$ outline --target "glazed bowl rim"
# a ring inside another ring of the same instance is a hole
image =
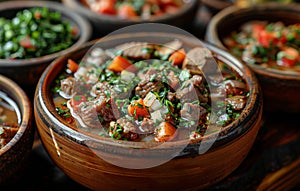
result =
[[[137,24],[143,22],[160,22],[172,19],[172,18],[179,17],[187,12],[192,9],[198,4],[198,0],[191,0],[183,5],[176,14],[164,14],[160,16],[153,16],[149,19],[123,19],[116,16],[107,15],[103,14],[99,14],[95,12],[94,12],[87,7],[81,4],[80,0],[71,0],[72,4],[76,10],[77,10],[83,14],[93,19],[116,24],[116,25],[121,24]],[[61,0],[64,4],[68,2],[69,0]]]
[[[0,157],[14,147],[15,144],[21,139],[28,128],[32,128],[30,122],[30,121],[32,117],[32,112],[31,103],[29,99],[26,94],[20,86],[10,79],[0,74],[0,87],[4,87],[4,90],[9,88],[10,89],[3,92],[9,91],[14,94],[14,96],[10,95],[7,96],[11,97],[15,97],[13,99],[21,113],[21,120],[19,126],[18,125],[19,128],[15,136],[5,145],[0,150]],[[19,100],[17,102],[16,98],[17,99]]]
[[[55,66],[61,61],[63,62],[72,54],[76,53],[76,51],[85,50],[83,49],[90,48],[96,41],[91,41],[86,43],[78,49],[70,53],[66,56],[58,58],[51,63],[46,69],[43,73],[39,81],[36,89],[35,98],[35,112],[36,110],[37,101],[41,105],[41,109],[46,115],[49,120],[54,122],[56,125],[59,124],[59,127],[63,129],[63,133],[68,136],[74,139],[75,136],[83,141],[85,136],[90,140],[94,140],[94,141],[103,143],[107,145],[122,147],[145,148],[145,143],[141,142],[136,142],[117,140],[112,139],[103,137],[89,133],[67,124],[53,109],[53,104],[49,102],[50,99],[47,93],[49,89],[48,84],[52,84],[49,78],[54,71]],[[239,129],[238,125],[242,124],[244,120],[249,120],[251,112],[247,113],[246,110],[254,112],[255,105],[260,102],[259,92],[260,90],[256,77],[248,67],[244,65],[237,59],[227,52],[211,44],[206,43],[205,46],[210,48],[213,52],[218,51],[217,55],[221,56],[226,59],[230,61],[230,66],[236,70],[239,70],[240,75],[243,70],[249,77],[247,84],[249,88],[250,95],[247,103],[244,109],[239,118],[223,129],[222,132],[232,126],[236,125],[235,131]],[[104,42],[108,42],[114,40],[125,38],[136,37],[143,37],[152,35],[157,38],[166,37],[177,38],[183,41],[183,43],[191,43],[195,45],[193,46],[200,45],[193,41],[194,38],[178,34],[174,34],[157,32],[139,32],[141,33],[129,34],[125,34],[113,35],[107,38],[105,38]],[[170,147],[182,144],[182,142],[186,142],[186,140],[180,141],[165,142],[165,146]],[[249,130],[249,128],[244,131],[240,136]],[[212,137],[212,134],[207,135]],[[48,109],[52,107],[52,110]],[[244,76],[243,78],[247,80]]]
[[[3,11],[20,9],[21,10],[29,8],[38,7],[46,7],[52,10],[57,11],[61,13],[63,17],[65,17],[73,23],[78,27],[79,33],[78,39],[69,47],[60,51],[50,54],[34,58],[24,59],[17,59],[13,60],[9,59],[0,59],[0,67],[14,67],[30,65],[37,65],[41,62],[48,62],[53,60],[59,56],[66,54],[70,51],[74,50],[87,41],[91,36],[92,32],[92,28],[90,23],[83,17],[77,14],[71,9],[65,6],[60,3],[51,1],[43,1],[39,0],[34,2],[33,0],[29,1],[13,0],[14,1],[0,2],[0,12]]]
[[[295,3],[288,4],[284,4],[273,2],[267,2],[265,3],[257,4],[247,7],[241,7],[234,5],[228,7],[224,9],[219,12],[211,19],[206,32],[205,39],[212,43],[212,42],[221,48],[227,50],[227,49],[219,37],[217,29],[219,23],[228,18],[232,17],[234,14],[239,13],[246,14],[250,12],[264,11],[267,10],[289,11],[299,12],[300,17],[300,5]],[[253,72],[263,75],[284,80],[300,80],[300,73],[294,72],[283,72],[279,70],[275,69],[269,68],[255,64],[250,64],[246,63],[247,67],[248,66],[255,71]],[[263,19],[268,21],[268,18]],[[239,57],[238,59],[243,62]],[[252,21],[249,18],[248,21]]]

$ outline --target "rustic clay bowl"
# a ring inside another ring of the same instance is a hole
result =
[[[172,25],[179,27],[185,27],[190,25],[194,18],[197,12],[198,8],[198,0],[190,0],[175,14],[164,14],[161,16],[155,16],[148,20],[137,19],[135,20],[127,20],[121,19],[115,16],[105,15],[101,15],[91,11],[88,7],[84,6],[81,0],[62,0],[63,4],[73,9],[88,19],[92,24],[94,29],[93,30],[95,37],[100,37],[118,29],[127,26],[134,24],[145,23],[162,23]]]
[[[266,3],[250,7],[243,8],[232,6],[223,10],[213,17],[208,26],[206,33],[206,40],[219,46],[225,49],[225,46],[222,40],[225,36],[228,36],[231,32],[236,30],[243,24],[249,21],[256,20],[263,20],[272,22],[281,21],[286,24],[300,23],[300,4],[287,4]],[[300,73],[288,73],[266,68],[259,65],[252,65],[248,64],[257,76],[263,91],[265,110],[270,111],[299,112],[300,110]]]
[[[201,4],[209,8],[212,13],[214,14],[225,8],[230,6],[234,4],[234,0],[200,0]]]
[[[54,80],[64,69],[69,58],[79,61],[95,42],[91,42],[69,54],[54,61],[45,71],[40,79],[36,91],[34,102],[35,109],[34,110],[37,127],[42,143],[52,159],[67,175],[84,186],[94,190],[197,190],[205,188],[219,181],[228,175],[237,168],[246,156],[254,141],[261,124],[262,110],[262,100],[260,94],[259,86],[253,73],[239,61],[226,52],[214,46],[206,44],[208,48],[217,54],[217,57],[222,61],[233,67],[237,72],[243,76],[249,86],[250,94],[249,100],[241,116],[234,122],[230,125],[226,127],[210,150],[204,154],[198,154],[199,143],[188,144],[175,158],[163,164],[149,168],[139,169],[135,169],[125,168],[106,162],[106,158],[118,162],[139,164],[141,158],[144,164],[149,164],[158,159],[161,155],[169,152],[169,151],[182,145],[181,141],[166,142],[160,147],[154,147],[149,157],[143,157],[143,152],[147,147],[143,142],[137,142],[119,141],[94,135],[78,129],[69,125],[62,120],[56,112],[52,99],[49,93],[51,84]],[[195,39],[186,36],[167,33],[151,33],[147,33],[125,34],[117,35],[106,38],[102,41],[105,49],[125,42],[140,41],[148,41],[154,43],[165,43],[175,39],[179,39],[183,42],[185,47],[194,47],[199,45]],[[209,143],[209,139],[205,140],[203,139],[201,144]],[[98,156],[105,156],[104,160]]]
[[[70,22],[77,28],[79,33],[78,40],[70,47],[66,49],[59,52],[44,56],[36,58],[26,59],[12,60],[4,59],[0,59],[0,73],[12,79],[19,84],[23,86],[32,86],[36,85],[41,74],[48,64],[56,58],[69,52],[77,48],[85,42],[89,40],[91,36],[91,26],[85,19],[78,15],[72,10],[66,7],[61,4],[56,2],[44,1],[10,1],[6,2],[0,2],[0,17],[13,18],[18,11],[25,9],[36,7],[47,7],[51,10],[57,11],[62,13],[62,18]]]
[[[24,92],[16,83],[9,79],[1,75],[0,76],[0,90],[8,95],[9,98],[13,100],[16,104],[20,112],[21,116],[21,121],[19,125],[19,129],[15,136],[3,147],[0,150],[0,185],[5,182],[10,178],[11,178],[13,174],[23,167],[26,162],[26,158],[28,157],[32,147],[34,136],[34,129],[31,124],[32,122],[32,111],[31,104],[29,100]]]

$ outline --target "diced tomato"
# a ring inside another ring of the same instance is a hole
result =
[[[169,62],[170,60],[173,64],[174,65],[178,65],[182,64],[186,56],[185,54],[185,50],[183,49],[181,49],[175,52],[169,57]]]
[[[175,1],[173,0],[159,0],[159,4],[162,6],[166,6],[171,5],[173,6],[176,5]]]
[[[83,102],[86,102],[87,101],[85,96],[83,95],[74,95],[71,100],[71,104],[75,111],[76,111],[79,104]]]
[[[115,3],[116,3],[115,0],[101,0],[98,5],[98,10],[96,11],[102,14],[116,15],[114,14],[116,14]]]
[[[156,131],[155,138],[156,141],[160,142],[164,142],[172,140],[176,135],[176,131],[177,129],[171,124],[167,122],[162,122],[158,127]]]
[[[73,73],[74,73],[78,70],[79,66],[76,62],[71,59],[68,59],[68,65],[67,66],[69,70]]]
[[[127,59],[120,56],[116,56],[112,61],[111,64],[106,68],[109,70],[116,72],[122,72],[124,70],[131,71],[129,72],[134,72],[136,71],[136,67],[128,60]]]
[[[37,12],[35,13],[34,14],[34,18],[39,19],[41,19],[42,16],[41,13]]]
[[[270,46],[272,43],[274,39],[274,34],[265,30],[264,30],[260,32],[258,37],[258,41],[262,47],[263,46],[265,48],[271,47]]]
[[[252,34],[253,38],[256,38],[257,39],[260,33],[265,30],[265,26],[261,24],[255,23],[252,25]]]
[[[132,117],[133,115],[134,119],[138,120],[138,119],[146,117],[150,117],[150,115],[148,109],[144,103],[143,99],[140,99],[134,102],[129,105],[128,106],[128,112]]]
[[[78,28],[74,27],[73,27],[71,31],[71,33],[73,36],[77,36],[78,34]]]
[[[281,66],[290,67],[294,66],[296,62],[299,58],[300,56],[298,50],[294,49],[296,48],[288,47],[284,47],[283,46],[282,51],[284,55],[280,60],[278,60],[277,64]]]
[[[129,19],[133,18],[137,16],[137,13],[132,5],[128,4],[122,4],[118,9],[117,13],[119,17],[127,19]]]
[[[25,36],[24,38],[20,40],[20,45],[25,48],[28,49],[36,49],[36,48],[31,42],[31,40],[29,36]]]

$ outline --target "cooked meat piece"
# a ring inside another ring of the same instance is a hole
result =
[[[161,77],[159,75],[154,78],[152,76],[159,72],[155,71],[157,70],[151,69],[144,75],[144,77],[143,78],[138,85],[135,90],[135,92],[136,94],[141,96],[141,98],[144,98],[148,93],[152,91],[157,92],[163,87],[163,85],[161,81]]]
[[[201,47],[197,47],[192,49],[186,54],[186,57],[183,63],[183,69],[187,69],[193,74],[202,74],[202,69],[206,63],[207,62],[207,58],[212,58],[212,54],[211,53],[208,49]]]
[[[149,44],[145,42],[129,42],[131,43],[127,43],[117,46],[116,48],[117,50],[122,51],[122,55],[129,58],[130,59],[135,59],[133,60],[140,59],[150,59],[151,55],[151,51],[147,51],[150,49],[151,50],[154,48],[153,45]]]
[[[185,120],[198,122],[201,119],[206,116],[207,112],[207,110],[201,106],[197,104],[187,103],[185,103],[182,108],[180,112],[181,118],[185,119]]]
[[[125,139],[131,141],[133,141],[139,139],[139,135],[140,134],[136,133],[136,125],[132,122],[129,120],[125,118],[120,118],[122,119],[118,119],[117,122],[112,121],[110,124],[110,133],[109,131],[110,136],[112,136],[116,139]]]
[[[207,95],[204,95],[203,92],[205,90],[205,86],[204,88],[202,77],[198,75],[194,75],[192,78],[184,82],[181,86],[181,88],[178,88],[176,91],[176,98],[180,100],[181,100],[182,103],[191,102],[197,100],[198,100],[202,103],[206,103],[208,102],[208,98]]]
[[[233,107],[231,108],[235,110],[239,111],[237,110],[241,110],[245,107],[246,103],[247,100],[245,96],[232,96],[234,97],[227,98],[225,99],[226,103],[227,104],[229,104]]]
[[[96,100],[88,102],[83,102],[78,105],[75,109],[72,107],[67,107],[71,110],[71,114],[75,112],[75,116],[74,114],[72,114],[78,121],[84,123],[80,125],[82,125],[87,128],[100,128],[104,126],[108,126],[110,122],[117,119],[120,115],[116,105],[115,104],[112,99],[108,99],[108,101],[105,97],[99,96]]]
[[[94,102],[98,116],[99,117],[103,120],[104,123],[110,123],[110,122],[115,120],[119,118],[120,116],[119,110],[118,109],[115,103],[112,98],[108,100],[100,97],[101,98],[95,101]]]
[[[72,96],[74,92],[75,80],[75,78],[73,77],[68,77],[68,78],[61,80],[61,91],[59,93],[61,96],[67,99],[70,99]]]
[[[153,120],[148,118],[144,118],[141,124],[140,129],[142,132],[143,133],[147,134],[150,133],[154,133],[155,128],[155,124]]]
[[[174,71],[170,71],[170,72],[167,77],[170,87],[174,90],[176,90],[180,84],[178,75],[175,75]]]
[[[110,97],[114,98],[116,93],[114,92],[112,87],[107,83],[109,82],[99,82],[94,85],[93,86],[90,93],[93,97],[100,97],[100,96],[108,98]]]
[[[169,55],[178,50],[182,47],[182,42],[176,39],[176,40],[169,42],[160,47],[157,47],[157,53],[161,56]]]
[[[224,82],[224,86],[220,87],[224,89],[225,89],[227,95],[237,95],[244,92],[246,87],[245,83],[239,81],[233,80],[228,80]]]
[[[19,128],[17,127],[12,127],[8,126],[0,125],[0,148],[1,148],[5,145],[14,137],[17,132]]]

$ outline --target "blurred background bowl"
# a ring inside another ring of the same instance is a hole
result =
[[[300,23],[300,5],[298,4],[264,3],[242,8],[241,7],[231,6],[221,11],[213,17],[208,26],[206,33],[205,39],[210,42],[222,48],[227,49],[223,41],[224,37],[229,36],[231,32],[238,30],[241,26],[247,22],[257,20],[272,22],[280,21],[287,25],[298,23]],[[256,74],[261,85],[264,98],[264,102],[266,111],[273,111],[296,112],[300,112],[300,73],[289,73],[274,69],[268,68],[255,64],[247,64]]]
[[[22,86],[28,88],[36,87],[35,86],[41,74],[48,64],[56,58],[69,52],[77,48],[85,42],[89,40],[91,36],[92,30],[91,26],[86,20],[76,13],[71,9],[64,6],[61,3],[48,1],[9,1],[5,2],[0,2],[0,17],[11,18],[15,17],[16,13],[22,10],[37,7],[46,7],[50,10],[60,12],[63,20],[70,22],[72,26],[76,27],[78,30],[78,38],[73,45],[68,48],[55,53],[35,58],[25,59],[17,59],[13,60],[9,59],[0,59],[0,74],[9,77]],[[61,39],[62,41],[65,39]]]
[[[183,2],[185,2],[183,6],[179,8],[178,12],[171,14],[163,14],[159,16],[154,16],[147,20],[139,19],[130,20],[128,19],[122,19],[116,16],[103,14],[99,14],[91,10],[83,4],[81,0],[62,0],[63,4],[73,9],[88,19],[91,23],[93,27],[93,33],[95,38],[101,37],[120,28],[128,26],[133,24],[146,23],[162,23],[171,25],[183,28],[190,27],[198,10],[199,0],[189,0]]]
[[[9,79],[1,75],[0,76],[0,91],[4,92],[7,96],[15,102],[20,112],[21,116],[21,121],[19,124],[19,129],[15,135],[5,146],[0,149],[0,185],[4,183],[10,179],[15,173],[19,173],[22,169],[26,167],[26,160],[30,153],[32,148],[34,137],[34,129],[32,125],[33,116],[32,113],[32,108],[31,103],[24,92],[16,83]]]
[[[186,190],[193,189],[197,190],[205,188],[223,179],[239,166],[251,148],[261,125],[262,111],[262,101],[258,83],[253,73],[238,60],[226,52],[216,47],[207,44],[208,48],[217,55],[218,59],[232,67],[245,79],[250,91],[249,99],[240,117],[224,129],[211,149],[203,154],[198,154],[199,143],[189,144],[181,154],[166,163],[154,167],[143,169],[133,169],[116,166],[104,160],[102,156],[118,162],[134,162],[138,163],[142,159],[145,164],[151,163],[171,150],[182,145],[181,141],[168,142],[158,147],[153,147],[153,151],[161,154],[158,156],[154,154],[146,158],[140,154],[147,148],[142,142],[119,141],[92,134],[66,123],[57,113],[50,94],[51,85],[56,78],[64,69],[69,58],[76,61],[80,61],[96,41],[87,44],[69,54],[55,60],[45,71],[40,79],[36,91],[34,103],[34,110],[37,127],[41,140],[46,150],[56,165],[64,171],[72,179],[89,188],[95,190]],[[167,33],[137,33],[129,34],[115,35],[101,40],[104,50],[126,42],[139,41],[146,41],[154,43],[165,43],[175,39],[181,40],[185,47],[194,47],[199,45],[195,39],[186,36]],[[201,144],[209,143],[209,138],[206,143],[203,139]]]

